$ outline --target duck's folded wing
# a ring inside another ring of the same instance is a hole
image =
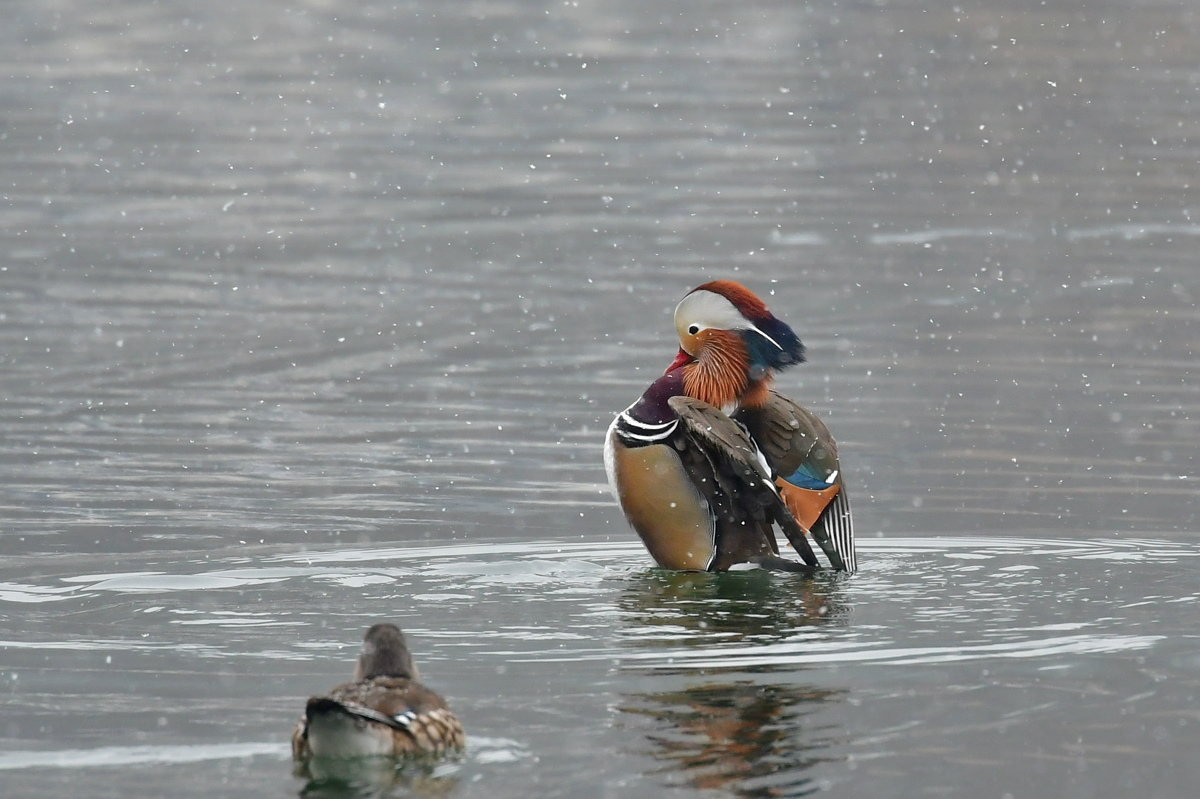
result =
[[[419,682],[402,678],[378,677],[372,680],[373,687],[367,702],[372,709],[391,718],[395,723],[412,737],[421,751],[434,752],[463,748],[465,744],[465,735],[461,724],[448,707],[444,698]]]
[[[838,457],[837,445],[827,427],[815,414],[788,398],[772,390],[764,404],[758,408],[740,410],[734,417],[745,425],[777,474],[790,475],[805,465],[815,472],[822,471],[824,475],[837,469]]]
[[[746,431],[717,408],[703,401],[682,395],[671,398],[668,402],[672,410],[680,419],[688,435],[724,468],[714,470],[718,479],[732,481],[732,485],[725,489],[725,493],[751,499],[769,513],[778,523],[802,560],[811,568],[819,565],[805,537],[803,528],[798,524],[773,483],[771,469]]]
[[[825,424],[814,413],[772,390],[763,406],[738,412],[734,417],[745,426],[766,457],[776,475],[786,503],[802,526],[807,527],[835,567],[851,572],[856,571],[856,557],[850,505],[840,467],[836,443]]]
[[[311,720],[316,715],[331,713],[338,713],[379,723],[394,729],[405,729],[405,725],[396,718],[369,707],[351,702],[340,700],[329,696],[311,697],[306,705],[306,717]]]
[[[305,716],[310,720],[316,715],[324,713],[338,713],[378,723],[406,734],[416,744],[413,751],[436,752],[462,748],[466,742],[461,724],[449,709],[442,697],[419,683],[402,678],[376,678],[365,682],[340,686],[328,695],[309,699]]]

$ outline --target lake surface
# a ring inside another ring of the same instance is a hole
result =
[[[7,8],[0,36],[0,764],[4,796],[764,796],[1193,797],[1200,789],[1199,470],[1200,108],[1200,12],[1183,2],[747,2],[188,3],[20,1]],[[690,287],[722,276],[746,282],[806,341],[810,362],[781,376],[780,389],[820,414],[838,438],[861,544],[858,575],[673,574],[655,570],[608,494],[600,455],[605,427],[674,357],[673,306]],[[363,629],[384,618],[405,627],[426,682],[446,695],[469,731],[467,755],[430,771],[343,774],[311,782],[293,775],[286,742],[306,697],[349,677]]]

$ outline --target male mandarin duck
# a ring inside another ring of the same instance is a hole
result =
[[[395,625],[383,623],[372,626],[366,633],[353,682],[341,684],[324,696],[314,696],[308,700],[304,715],[293,734],[292,746],[294,758],[301,761],[318,758],[438,756],[464,748],[464,730],[442,697],[419,682],[417,669],[408,650],[403,633]]]
[[[804,361],[804,345],[789,326],[771,314],[762,300],[739,283],[720,279],[695,288],[678,305],[673,316],[681,345],[676,359],[636,402],[618,415],[608,430],[604,453],[606,472],[619,505],[658,565],[667,569],[723,571],[742,562],[780,570],[809,570],[820,565],[804,534],[811,533],[834,569],[854,572],[856,561],[850,509],[834,441],[825,425],[812,413],[771,389],[775,372]],[[780,557],[772,523],[778,523],[804,564]]]

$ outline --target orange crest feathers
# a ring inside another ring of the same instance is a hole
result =
[[[709,282],[697,287],[692,291],[709,291],[725,297],[749,320],[756,321],[770,316],[770,312],[764,302],[751,291],[739,283],[731,280],[722,279]]]

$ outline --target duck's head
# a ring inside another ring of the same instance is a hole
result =
[[[365,634],[362,651],[357,664],[354,681],[359,682],[377,677],[388,677],[418,679],[418,672],[407,646],[404,635],[396,625],[388,623],[380,623],[372,626]]]
[[[772,315],[760,298],[736,281],[718,280],[701,285],[687,294],[676,307],[674,318],[681,349],[667,372],[683,367],[684,389],[688,395],[729,411],[739,406],[757,407],[765,401],[775,372],[804,361],[804,346],[789,326]]]

